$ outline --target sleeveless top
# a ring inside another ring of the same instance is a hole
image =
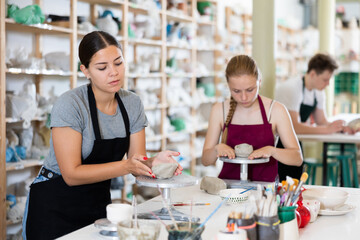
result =
[[[266,114],[263,103],[260,96],[258,96],[259,105],[260,107],[263,124],[249,125],[243,125],[231,124],[231,120],[228,126],[228,133],[227,140],[226,144],[233,148],[239,144],[246,143],[252,145],[254,150],[267,146],[275,146],[275,139],[272,130],[272,126],[266,117]],[[274,181],[276,176],[278,172],[278,166],[277,160],[270,156],[269,162],[261,164],[248,164],[248,179],[252,181],[263,181],[270,182]],[[223,167],[219,175],[219,178],[226,179],[240,179],[240,164],[236,164],[224,162]],[[225,128],[225,123],[224,125],[223,131]]]

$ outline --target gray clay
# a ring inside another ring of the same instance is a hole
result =
[[[349,122],[348,125],[352,130],[356,131],[360,130],[360,118],[356,118],[358,119],[355,119]]]
[[[227,188],[226,183],[221,179],[216,177],[212,177],[206,176],[202,178],[200,186],[200,189],[206,191],[207,193],[216,195],[219,194],[220,190],[226,189]]]
[[[251,145],[244,143],[242,144],[236,145],[235,148],[235,155],[238,157],[248,157],[253,151],[253,149],[252,145]]]
[[[175,170],[177,169],[178,165],[177,163],[161,163],[163,164],[159,164],[152,167],[152,171],[158,179],[162,179],[171,178],[174,174]]]

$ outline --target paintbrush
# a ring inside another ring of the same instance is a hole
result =
[[[150,211],[151,214],[165,226],[166,229],[167,227],[167,225],[157,216],[154,212]]]
[[[255,187],[251,187],[239,193],[240,194],[242,194],[253,189],[255,189]]]
[[[173,223],[176,230],[179,231],[178,225],[177,224],[173,216],[169,206],[165,200],[164,195],[163,197],[162,192],[159,186],[160,185],[157,185],[158,189],[158,190],[160,193],[163,204],[165,206],[169,213],[169,215]]]
[[[137,200],[135,195],[133,195],[132,202],[134,217],[134,222],[133,224],[135,229],[139,228],[138,227],[137,216]]]
[[[195,206],[199,206],[210,205],[210,203],[175,203],[171,205],[176,206],[192,206],[190,205]]]
[[[279,180],[279,176],[277,173],[274,184],[274,188],[275,196],[278,192]]]
[[[295,204],[296,196],[298,197],[301,191],[301,188],[304,183],[304,181],[305,183],[308,177],[308,174],[305,172],[303,172],[300,179],[299,183],[296,189],[295,190],[292,201],[293,203],[294,204]]]
[[[215,208],[216,209],[212,211],[214,212],[210,212],[212,213],[207,217],[203,223],[202,222],[198,228],[202,228],[206,223],[215,213],[229,198],[232,195],[230,194],[225,198],[224,198],[222,202]]]

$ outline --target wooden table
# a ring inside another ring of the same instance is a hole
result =
[[[360,143],[360,135],[358,134],[352,135],[336,133],[337,134],[298,134],[297,136],[300,141],[312,141],[323,142],[323,152],[322,157],[323,167],[322,184],[326,186],[327,173],[326,168],[327,170],[327,153],[328,143],[336,143],[340,144],[341,148],[340,150],[342,155],[344,152],[344,144],[349,143],[356,144]]]

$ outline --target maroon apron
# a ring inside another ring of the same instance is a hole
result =
[[[263,121],[263,124],[253,125],[237,125],[229,123],[228,128],[227,145],[233,148],[239,144],[246,143],[252,145],[254,150],[267,146],[274,146],[274,136],[272,130],[272,125],[268,122],[265,111],[263,103],[260,96],[258,96],[258,100],[260,108]],[[272,156],[268,163],[258,164],[248,164],[248,179],[252,181],[263,181],[270,182],[274,181],[278,171],[277,161]],[[224,162],[223,167],[219,175],[219,178],[226,179],[240,179],[240,164],[228,163]]]
[[[28,240],[44,240],[57,238],[93,223],[95,220],[106,217],[106,205],[111,203],[110,190],[110,184],[111,180],[107,180],[100,182],[75,186],[68,186],[61,175],[58,177],[30,185],[29,204],[26,226],[26,235]],[[126,137],[110,139],[101,139],[100,130],[98,122],[95,98],[90,85],[88,87],[88,95],[92,122],[95,135],[94,145],[91,153],[86,159],[82,159],[82,164],[96,164],[116,161],[120,161],[128,150],[130,133],[129,120],[126,110],[117,92],[115,96],[118,102],[126,129]]]

